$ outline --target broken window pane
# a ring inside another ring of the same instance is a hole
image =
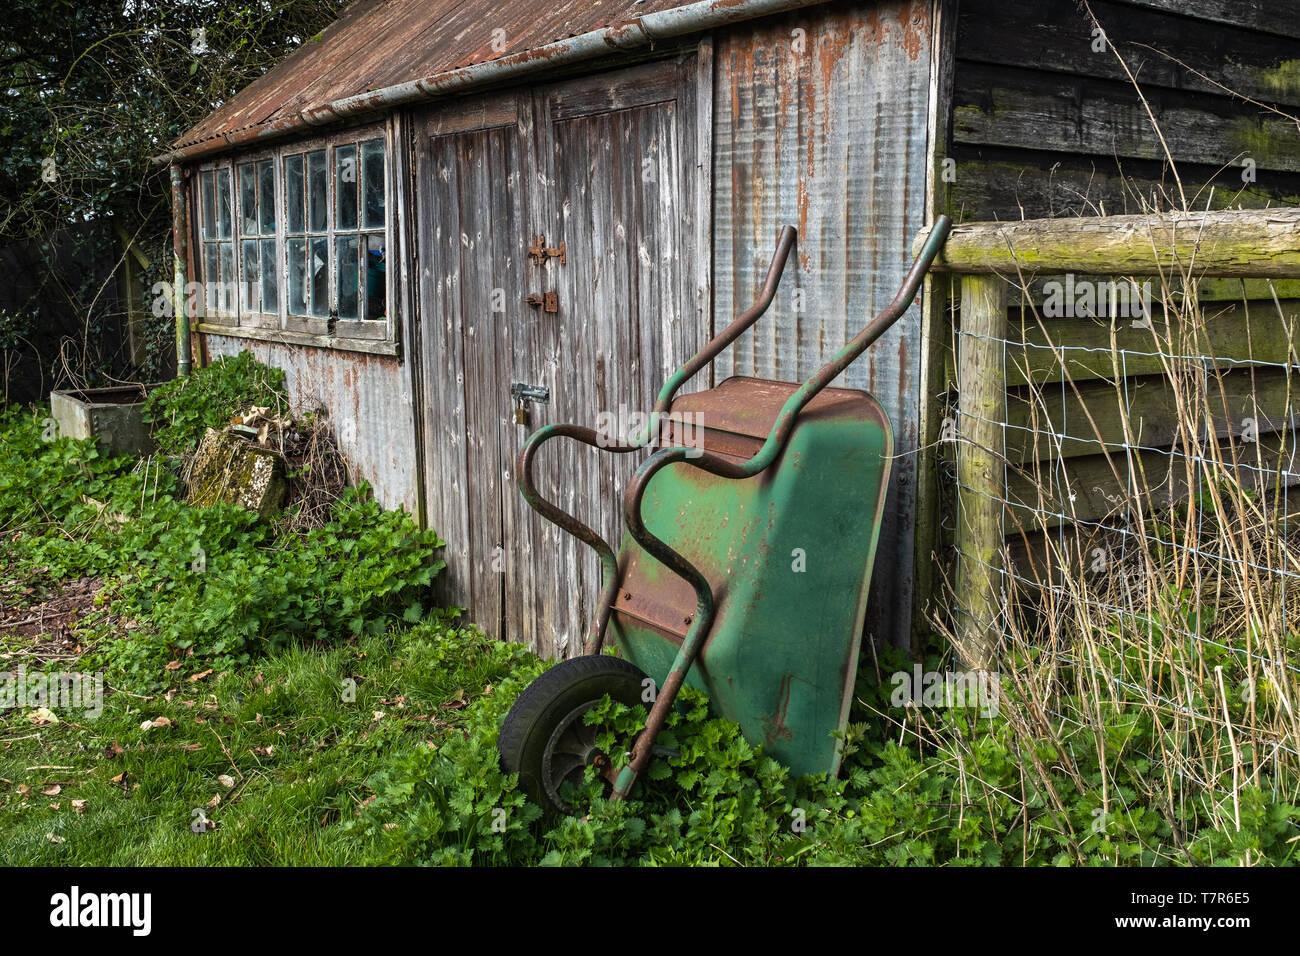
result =
[[[278,279],[275,258],[276,243],[274,239],[265,239],[260,242],[261,250],[261,288],[262,310],[267,313],[278,313]]]
[[[303,316],[307,315],[307,281],[306,258],[306,240],[301,238],[286,240],[286,253],[288,268],[288,295],[287,310],[290,315]]]
[[[321,150],[307,154],[308,221],[310,232],[324,232],[327,227],[327,204],[328,188],[325,150]]]
[[[229,313],[234,310],[231,293],[235,282],[233,263],[233,242],[228,241],[218,243],[218,255],[220,268],[219,307],[221,311]],[[227,175],[227,183],[230,177]]]
[[[204,251],[205,307],[209,313],[217,311],[218,306],[219,272],[216,243],[204,243]]]
[[[259,243],[255,240],[246,240],[241,243],[241,279],[240,286],[242,307],[249,311],[260,311],[260,268]]]
[[[357,165],[356,146],[349,145],[337,147],[335,151],[336,180],[335,178],[336,205],[335,226],[340,229],[355,229],[357,225]]]
[[[343,319],[358,319],[358,236],[352,235],[337,238],[338,279],[338,318]]]
[[[385,227],[384,140],[373,140],[361,143],[361,155],[363,195],[362,227],[369,229],[381,229]]]
[[[274,164],[268,160],[258,164],[259,199],[259,220],[260,230],[263,235],[275,234]]]
[[[240,203],[241,235],[256,235],[258,230],[257,207],[257,183],[255,169],[253,164],[241,164],[238,168]]]
[[[232,231],[231,196],[231,178],[229,169],[219,169],[216,174],[217,202],[217,236],[223,239],[231,237]]]
[[[303,156],[299,154],[285,158],[285,180],[287,215],[287,233],[298,234],[305,232],[304,204],[304,177]]]
[[[311,240],[309,266],[311,289],[310,314],[314,317],[328,317],[330,309],[328,298],[328,238],[314,238]]]
[[[373,234],[365,236],[365,276],[366,298],[365,318],[383,320],[386,315],[386,268],[384,238],[383,234]]]

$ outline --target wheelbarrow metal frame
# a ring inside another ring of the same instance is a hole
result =
[[[779,459],[804,408],[904,314],[915,298],[928,269],[945,242],[952,225],[948,217],[940,215],[892,302],[785,401],[764,443],[752,457],[739,463],[706,451],[677,446],[658,449],[638,467],[623,496],[623,514],[626,531],[641,548],[691,585],[696,597],[696,609],[664,683],[659,689],[642,731],[615,779],[612,798],[623,799],[653,756],[654,743],[713,626],[716,608],[713,591],[707,579],[686,557],[647,529],[641,510],[646,489],[657,472],[680,462],[721,478],[740,480],[760,475]],[[618,455],[640,450],[660,435],[663,421],[679,389],[759,319],[771,305],[797,234],[792,226],[784,226],[758,301],[667,379],[659,394],[647,427],[627,441],[615,442],[590,428],[569,424],[545,425],[529,437],[520,452],[517,465],[517,483],[527,503],[542,516],[582,540],[596,552],[602,564],[603,592],[584,647],[585,655],[601,654],[620,582],[618,558],[613,548],[592,528],[543,497],[536,487],[532,469],[539,448],[552,438],[566,437]]]

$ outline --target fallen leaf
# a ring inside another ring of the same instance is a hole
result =
[[[256,747],[252,749],[255,754],[266,756],[272,756],[274,752],[274,745],[268,745],[263,747]]]
[[[61,844],[66,842],[65,838],[56,835],[51,832],[46,834],[46,838],[53,844]]]
[[[215,795],[207,802],[206,807],[210,809],[217,807],[221,802],[221,795]]]
[[[385,717],[385,713],[382,711],[373,711],[373,719],[376,723],[381,720]]]
[[[178,660],[174,660],[166,663],[164,670],[167,671],[177,671],[180,667],[182,663]]]
[[[31,712],[28,716],[28,720],[37,726],[45,726],[59,723],[58,717],[51,711],[48,708],[42,707]]]
[[[191,683],[194,683],[207,677],[213,673],[213,669],[209,669],[190,676],[187,680]]]
[[[226,774],[218,775],[218,782],[228,790],[235,786],[235,780],[230,776]]]
[[[75,799],[71,801],[71,805],[78,814],[84,813],[86,807],[87,801],[86,799]]]
[[[124,772],[116,776],[111,778],[110,782],[115,783],[122,783],[128,772]]]
[[[60,810],[61,804],[57,802],[53,802],[48,804],[48,808],[55,811]]]
[[[58,784],[54,784],[47,789],[41,791],[42,795],[50,797],[56,796],[60,794],[62,790],[62,786]]]
[[[141,730],[146,731],[153,728],[163,728],[172,726],[170,719],[166,717],[160,717],[150,721],[146,721],[141,724]]]
[[[23,784],[17,786],[17,791],[19,795],[25,798],[30,792],[30,786]]]

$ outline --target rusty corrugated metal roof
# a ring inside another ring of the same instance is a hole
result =
[[[549,43],[623,23],[646,14],[688,5],[691,0],[555,0],[541,5],[535,0],[502,0],[489,8],[480,0],[356,0],[318,38],[309,41],[173,142],[175,150],[255,129],[290,124],[306,110],[315,110],[339,99],[534,50]]]

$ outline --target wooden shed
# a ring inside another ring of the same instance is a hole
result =
[[[797,225],[800,244],[770,313],[724,357],[705,387],[733,373],[793,380],[809,375],[892,298],[910,261],[910,241],[939,211],[972,220],[1123,211],[1121,172],[1154,187],[1169,177],[1147,111],[1170,123],[1179,153],[1203,181],[1239,179],[1245,153],[1260,173],[1232,202],[1294,202],[1300,188],[1300,132],[1277,112],[1300,99],[1297,2],[1097,0],[1090,7],[1106,34],[1074,0],[836,0],[560,0],[556,3],[356,0],[333,25],[172,143],[182,269],[207,290],[191,339],[198,363],[245,348],[286,371],[295,402],[327,409],[352,468],[387,505],[406,507],[448,540],[447,596],[488,631],[556,656],[576,653],[600,588],[595,557],[529,511],[513,487],[513,459],[523,439],[540,424],[646,412],[666,375],[755,297],[781,224]],[[948,295],[937,285],[839,384],[872,390],[895,422],[896,457],[866,623],[870,637],[909,648],[923,630],[943,541],[936,445],[950,383]],[[633,463],[572,448],[549,450],[537,469],[543,492],[615,539],[618,496]],[[518,425],[512,384],[543,386],[550,397]],[[1114,52],[1139,67],[1145,105]]]

